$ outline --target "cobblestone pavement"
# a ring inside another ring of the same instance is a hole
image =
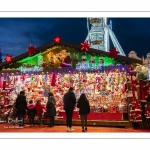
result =
[[[31,126],[27,124],[23,127],[21,127],[17,125],[9,124],[5,123],[1,123],[0,126],[0,132],[67,132],[66,130],[66,126],[58,126],[58,125],[53,127],[49,127],[46,125],[41,126],[35,125],[36,126]],[[130,133],[135,132],[139,133],[137,132],[150,132],[150,129],[140,129],[136,128],[138,129],[131,128],[109,127],[103,127],[93,126],[89,126],[88,128],[88,132],[97,132],[95,133],[100,132],[128,132]],[[76,129],[72,132],[82,132],[82,130],[81,126],[73,126],[73,128]]]

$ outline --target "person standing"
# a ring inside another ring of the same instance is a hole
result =
[[[16,111],[16,115],[18,118],[18,120],[21,120],[22,118],[22,123],[19,125],[24,126],[24,117],[26,113],[27,109],[27,105],[25,93],[24,91],[20,91],[20,93],[17,98],[16,101],[16,106],[15,104]]]
[[[85,94],[83,92],[80,96],[80,97],[77,103],[77,108],[79,108],[79,112],[82,124],[82,132],[88,131],[87,130],[87,116],[90,112],[90,107],[88,99],[87,99]]]
[[[56,108],[55,104],[56,106],[56,101],[54,97],[53,93],[49,92],[48,95],[48,101],[46,106],[47,110],[47,116],[51,117],[50,118],[50,123],[49,127],[53,127],[54,125],[54,118],[56,115]]]
[[[70,87],[67,93],[64,94],[63,101],[64,105],[64,109],[66,113],[66,119],[67,131],[73,131],[74,129],[72,127],[72,121],[73,111],[75,107],[76,102],[76,98],[74,92],[72,91],[74,91],[73,87]]]
[[[36,113],[36,109],[35,105],[34,105],[32,100],[29,101],[29,102],[27,114],[29,118],[30,124],[30,126],[34,126],[34,120]]]
[[[44,112],[44,108],[41,103],[41,100],[37,100],[37,102],[35,106],[36,108],[36,113],[38,117],[38,125],[41,126],[42,126],[42,115]]]

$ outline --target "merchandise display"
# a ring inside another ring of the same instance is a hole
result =
[[[90,107],[91,111],[88,116],[88,120],[124,120],[124,114],[130,115],[129,116],[130,121],[141,121],[141,109],[139,101],[142,96],[144,99],[143,93],[141,93],[141,86],[144,85],[139,78],[139,73],[131,68],[131,65],[123,64],[117,62],[117,52],[115,58],[109,57],[109,54],[101,55],[95,50],[95,53],[90,53],[89,46],[87,42],[81,44],[81,50],[76,50],[75,48],[66,46],[60,45],[62,42],[57,43],[57,37],[54,41],[55,46],[48,48],[42,52],[43,51],[36,52],[35,47],[31,46],[27,50],[34,49],[34,52],[32,53],[27,52],[26,57],[21,58],[15,63],[11,63],[10,65],[6,61],[6,65],[8,65],[12,68],[2,69],[0,77],[0,106],[1,116],[5,116],[8,112],[12,110],[12,106],[15,102],[16,98],[20,91],[25,91],[27,102],[32,99],[36,104],[37,100],[41,100],[42,105],[46,108],[47,99],[48,92],[53,92],[56,100],[57,119],[65,119],[65,112],[63,109],[63,97],[70,87],[74,87],[74,91],[77,101],[82,93],[85,93],[90,103]],[[79,120],[78,108],[75,107],[73,115],[73,119]],[[46,119],[46,116],[43,117]]]
[[[90,103],[91,112],[100,113],[127,113],[127,109],[128,105],[127,98],[130,91],[128,93],[126,85],[127,85],[128,77],[126,72],[121,72],[118,69],[112,70],[105,72],[96,71],[90,72],[82,71],[72,71],[74,72],[69,71],[64,73],[59,73],[54,72],[37,74],[24,74],[16,75],[13,73],[4,80],[4,76],[0,78],[3,88],[1,92],[1,96],[4,92],[4,97],[1,97],[1,101],[0,105],[5,108],[1,111],[6,112],[7,105],[12,105],[20,91],[25,91],[26,95],[27,101],[33,100],[35,104],[37,100],[41,100],[43,105],[45,106],[47,102],[47,95],[48,91],[53,92],[56,99],[56,103],[57,113],[58,117],[62,118],[61,117],[59,112],[63,112],[63,96],[68,90],[70,86],[74,87],[75,91],[74,90],[77,100],[80,97],[81,93],[85,93]],[[135,99],[129,103],[132,105],[136,102]],[[133,107],[129,107],[131,108],[130,112],[133,112]],[[74,111],[79,111],[76,107]],[[134,109],[140,109],[138,107]],[[137,97],[137,91],[136,94]],[[132,113],[131,114],[133,117]]]

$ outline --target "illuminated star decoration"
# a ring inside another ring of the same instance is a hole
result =
[[[86,42],[82,43],[81,44],[82,48],[81,46],[81,50],[83,50],[88,51],[90,44],[89,45],[87,40]]]
[[[60,44],[62,39],[58,36],[57,37],[53,39],[55,45],[56,44]]]
[[[31,55],[35,53],[35,50],[36,46],[29,45],[31,46],[27,49],[29,54],[30,55]]]
[[[115,59],[119,53],[118,50],[117,52],[115,46],[113,49],[109,50],[110,52],[110,56],[114,58]]]
[[[4,59],[7,63],[11,63],[12,61],[12,56],[7,54],[5,59]]]

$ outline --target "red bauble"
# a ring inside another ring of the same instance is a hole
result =
[[[81,50],[83,50],[88,51],[88,50],[90,46],[90,43],[89,45],[87,40],[86,42],[82,43],[81,44],[82,48],[81,46]]]
[[[29,45],[31,46],[27,49],[29,54],[30,55],[31,55],[35,53],[35,50],[36,46]]]
[[[6,55],[6,59],[5,57],[4,61],[5,59],[7,63],[11,63],[12,61],[12,56],[10,55]]]
[[[119,53],[118,50],[117,52],[115,46],[114,48],[110,50],[110,56],[114,58],[116,58]]]
[[[54,38],[53,37],[54,44],[60,44],[62,39],[58,36]]]

